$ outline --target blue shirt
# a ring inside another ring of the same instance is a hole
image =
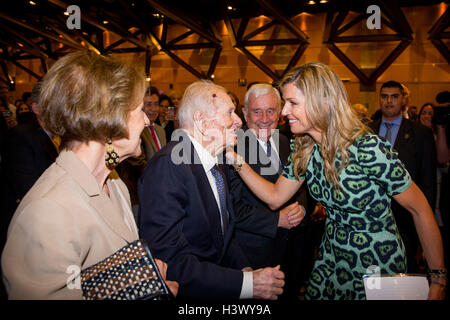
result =
[[[386,121],[383,116],[382,119],[379,130],[379,136],[384,137],[385,137],[387,129],[385,123],[392,123],[393,125],[391,128],[391,145],[393,146],[395,143],[402,120],[402,115],[400,115],[392,121]]]

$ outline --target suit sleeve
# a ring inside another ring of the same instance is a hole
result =
[[[233,200],[233,204],[236,221],[236,228],[247,232],[256,234],[273,239],[275,239],[277,232],[279,216],[279,211],[275,212],[271,211],[265,207],[247,201],[244,195],[246,191],[249,192],[240,177],[229,167],[228,168],[229,173],[228,175],[230,191]]]
[[[148,242],[153,254],[158,258],[166,262],[168,266],[167,279],[179,282],[179,295],[197,299],[238,299],[242,288],[243,273],[239,270],[223,267],[207,259],[212,253],[210,235],[207,228],[205,232],[199,232],[185,225],[186,218],[192,219],[193,215],[202,214],[192,204],[192,190],[195,186],[188,175],[188,170],[182,165],[177,166],[171,162],[170,156],[156,156],[150,163],[139,182],[140,216],[139,227],[140,236]],[[190,240],[197,243],[189,243],[185,234],[193,233],[197,236]],[[203,222],[203,217],[198,217],[199,224]]]
[[[426,197],[434,212],[434,209],[436,204],[437,186],[437,177],[436,173],[437,169],[437,158],[436,147],[434,137],[432,131],[427,128],[422,128],[423,132],[422,136],[423,138],[421,148],[422,148],[421,152],[417,153],[421,156],[420,169],[420,181],[417,181],[419,187],[422,191]]]
[[[6,142],[5,150],[6,160],[5,167],[5,171],[12,185],[11,186],[14,191],[15,195],[18,199],[22,199],[39,177],[38,171],[36,167],[34,150],[31,142],[18,132],[11,132]]]

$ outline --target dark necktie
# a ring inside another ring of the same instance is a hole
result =
[[[395,125],[392,123],[388,123],[386,122],[384,123],[387,129],[384,138],[388,140],[391,144],[392,145],[393,143],[391,135],[391,128]]]
[[[279,175],[281,172],[281,163],[279,158],[277,157],[275,152],[272,152],[272,148],[270,140],[268,140],[267,143],[267,155],[270,160],[271,164],[276,170],[278,173]]]
[[[221,223],[222,233],[223,235],[226,231],[228,224],[227,214],[226,197],[226,193],[224,179],[220,170],[218,166],[216,164],[212,169],[211,167],[211,172],[215,180],[216,185],[219,197],[220,207]]]

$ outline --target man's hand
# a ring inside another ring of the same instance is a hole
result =
[[[283,293],[284,279],[284,273],[280,269],[279,265],[274,268],[264,268],[253,271],[253,298],[260,299],[277,300],[279,295]]]
[[[283,228],[290,229],[300,224],[300,223],[303,219],[305,214],[305,210],[302,206],[297,203],[299,202],[295,202],[288,206],[287,206],[281,210],[280,210],[278,226]]]

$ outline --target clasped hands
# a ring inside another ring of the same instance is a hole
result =
[[[262,268],[255,270],[249,267],[242,269],[243,272],[252,272],[253,276],[253,298],[258,299],[277,300],[279,295],[281,295],[283,291],[283,287],[285,283],[284,278],[285,278],[284,274],[280,269],[280,265],[275,266],[277,267],[272,268],[270,267]]]
[[[279,216],[278,227],[280,227],[288,229],[298,226],[303,219],[304,217],[306,212],[304,207],[298,204],[298,202],[294,202],[280,210]]]

